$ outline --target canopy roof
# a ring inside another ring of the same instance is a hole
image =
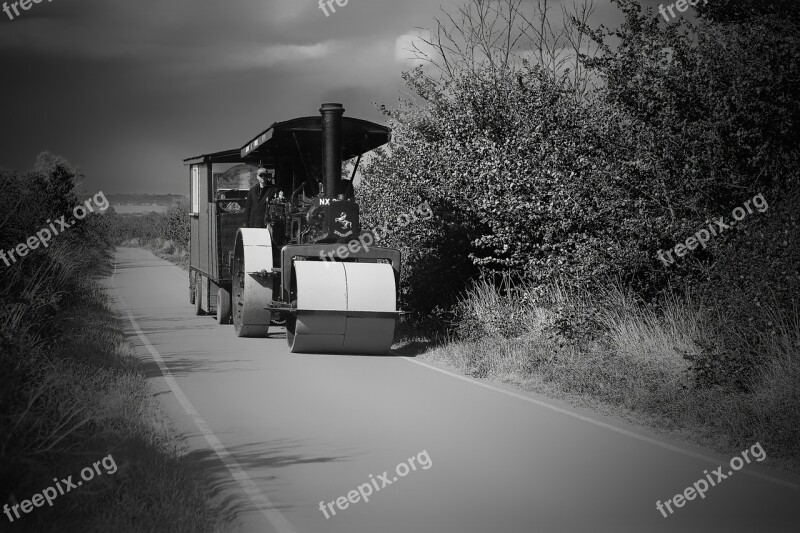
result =
[[[322,141],[322,118],[318,116],[298,118],[273,124],[263,132],[245,144],[240,151],[241,159],[267,160],[279,157],[284,154],[296,154],[298,146],[302,152],[314,154],[321,153]],[[365,153],[387,143],[391,137],[390,128],[364,120],[347,117],[342,117],[342,158],[346,160]]]
[[[258,158],[250,157],[242,157],[240,149],[232,149],[191,157],[183,160],[185,165],[198,164],[221,163],[249,163],[258,164],[259,162]]]

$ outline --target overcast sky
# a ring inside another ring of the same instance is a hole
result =
[[[406,49],[417,27],[431,27],[441,5],[450,5],[457,0],[352,0],[326,17],[315,0],[140,0],[133,2],[102,0],[43,0],[11,19],[0,11],[0,168],[30,168],[39,152],[45,150],[65,156],[87,176],[83,188],[88,192],[186,193],[188,178],[180,160],[197,154],[238,147],[275,121],[316,113],[321,102],[342,102],[349,116],[384,122],[372,102],[395,104],[403,87],[400,72],[409,68]],[[592,25],[616,23],[619,11],[606,0],[600,0]]]

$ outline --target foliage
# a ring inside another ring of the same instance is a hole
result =
[[[95,278],[107,273],[112,246],[108,215],[94,212],[52,237],[47,246],[41,245],[15,260],[0,261],[0,407],[0,503],[16,503],[43,489],[56,474],[64,477],[111,453],[120,471],[94,479],[90,487],[84,486],[76,498],[66,495],[64,501],[22,518],[24,524],[11,526],[26,531],[139,531],[143,530],[204,531],[219,530],[223,522],[217,505],[209,505],[208,495],[189,460],[178,455],[177,437],[165,427],[147,382],[128,348]],[[43,152],[31,171],[0,171],[0,180],[9,206],[0,215],[0,250],[9,251],[61,217],[71,220],[73,207],[82,204],[76,191],[82,177],[66,159]]]
[[[173,242],[178,249],[188,250],[190,238],[190,228],[189,207],[187,202],[182,202],[168,208],[166,213],[153,212],[137,215],[110,213],[106,220],[108,231],[115,244],[119,245],[125,241],[136,240],[143,243],[156,241],[160,239]]]
[[[532,67],[500,79],[467,77],[449,86],[451,98],[435,97],[423,112],[409,113],[405,108],[390,113],[395,133],[390,154],[377,158],[366,168],[367,187],[381,190],[383,202],[366,202],[369,211],[386,212],[392,198],[416,194],[430,201],[442,234],[436,236],[442,257],[450,263],[424,275],[436,277],[428,285],[440,285],[444,275],[454,270],[471,274],[477,271],[464,265],[467,259],[482,271],[512,270],[542,282],[565,276],[584,284],[613,275],[635,276],[653,263],[652,249],[661,226],[646,223],[658,217],[658,212],[643,201],[644,194],[619,177],[614,141],[621,127],[608,120],[602,109],[574,97],[542,70]],[[409,83],[423,91],[424,77],[419,69],[407,76]],[[373,199],[378,194],[362,193],[362,197]],[[654,190],[659,184],[642,184]],[[417,262],[411,261],[408,268],[414,269]],[[392,192],[385,193],[391,180]],[[399,187],[397,176],[404,176]]]
[[[484,0],[474,0],[460,10],[462,28],[440,22],[427,41],[430,63],[403,74],[411,95],[394,108],[382,107],[394,131],[391,146],[367,164],[360,196],[365,219],[377,221],[394,216],[405,207],[427,199],[433,208],[436,225],[414,224],[388,241],[404,250],[404,292],[412,310],[458,321],[460,296],[478,278],[500,272],[524,278],[541,288],[562,282],[572,289],[598,291],[617,281],[649,303],[665,299],[674,291],[692,290],[719,319],[719,338],[744,339],[735,350],[715,338],[687,362],[699,384],[748,387],[766,360],[757,333],[771,325],[760,310],[768,306],[791,318],[798,293],[797,223],[800,104],[796,89],[800,60],[796,9],[784,2],[745,3],[727,16],[715,8],[703,10],[696,26],[681,18],[666,24],[659,15],[628,0],[615,0],[624,18],[620,28],[593,30],[576,18],[574,26],[598,48],[598,54],[581,54],[581,63],[599,85],[593,92],[578,91],[569,73],[502,40],[480,38],[497,34],[491,20],[515,21],[522,5],[514,1],[493,4],[493,9],[507,9],[497,20]],[[669,250],[712,222],[759,193],[769,201],[769,211],[752,217],[667,267],[658,259],[658,250]],[[592,333],[592,317],[556,310],[555,333],[574,331],[579,339]],[[474,335],[482,326],[466,321],[460,328]],[[507,51],[520,60],[506,61]]]
[[[744,22],[767,15],[779,19],[793,18],[797,20],[800,16],[800,7],[795,0],[716,0],[712,2],[704,2],[697,6],[698,13],[709,21],[721,23],[732,22]]]
[[[619,2],[626,19],[620,31],[613,34],[623,40],[616,49],[604,48],[604,56],[587,61],[607,80],[602,96],[630,125],[618,139],[636,150],[637,161],[651,180],[662,182],[669,193],[662,196],[661,211],[673,222],[658,244],[666,250],[705,224],[759,193],[769,200],[769,211],[745,220],[736,230],[714,240],[707,249],[693,251],[692,256],[666,270],[671,287],[691,286],[719,316],[719,339],[740,339],[737,351],[725,348],[725,342],[712,340],[703,354],[691,361],[695,378],[709,386],[721,384],[746,388],[765,361],[763,346],[752,340],[774,325],[764,318],[763,308],[777,309],[789,316],[794,313],[798,282],[797,203],[798,164],[800,157],[797,144],[800,103],[795,90],[800,66],[797,16],[774,15],[779,3],[742,3],[742,11],[720,22],[704,22],[696,28],[684,23],[662,26],[629,2]],[[705,13],[713,21],[722,17],[717,11]]]
[[[188,202],[182,202],[168,208],[166,215],[166,225],[164,238],[175,241],[177,244],[185,249],[189,249],[190,239],[190,226],[189,207]]]
[[[726,453],[760,440],[772,456],[797,469],[800,447],[797,437],[800,409],[800,316],[764,303],[761,313],[772,323],[772,328],[746,338],[739,336],[724,337],[716,311],[691,295],[668,295],[657,306],[647,304],[625,287],[612,284],[599,294],[571,289],[561,285],[546,288],[505,278],[476,281],[459,304],[458,335],[454,341],[439,346],[422,356],[426,359],[445,361],[470,375],[513,383],[552,397],[564,397],[584,404],[620,407],[628,419],[632,413],[661,431],[679,428],[684,439],[688,428],[698,440]],[[745,365],[754,342],[758,344],[763,360],[753,373]]]

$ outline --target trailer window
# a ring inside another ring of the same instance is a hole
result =
[[[191,183],[191,215],[199,215],[199,205],[200,189],[199,166],[197,165],[192,166]]]
[[[236,190],[243,191],[248,190],[257,183],[256,174],[257,166],[249,164],[221,164],[215,163],[212,167],[212,173],[214,181],[214,188],[215,192]],[[215,196],[220,197],[216,193]]]

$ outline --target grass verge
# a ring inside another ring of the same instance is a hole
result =
[[[800,474],[800,319],[797,312],[783,314],[774,309],[761,310],[770,316],[771,329],[754,333],[747,339],[724,333],[718,315],[690,297],[670,297],[657,308],[645,305],[620,289],[594,295],[553,287],[543,292],[525,284],[499,289],[488,283],[479,281],[462,301],[455,335],[435,343],[417,356],[422,360],[442,363],[467,375],[506,383],[629,421],[674,438],[692,441],[730,455],[759,440],[773,465]],[[728,385],[734,380],[712,380],[732,361],[745,352],[758,352],[760,361],[741,388]],[[407,343],[421,343],[407,335]]]
[[[169,239],[159,238],[144,239],[138,238],[130,238],[122,241],[119,246],[124,247],[143,248],[152,252],[158,257],[168,261],[188,271],[190,262],[189,251],[184,247]]]
[[[4,459],[0,474],[5,494],[3,499],[12,506],[55,484],[53,478],[64,479],[71,474],[76,482],[82,469],[110,455],[116,466],[116,472],[100,475],[54,500],[52,507],[45,505],[13,520],[13,531],[56,531],[166,531],[209,532],[227,530],[230,518],[222,505],[213,502],[208,481],[197,473],[200,469],[184,452],[181,441],[161,411],[130,347],[126,344],[118,321],[114,319],[107,298],[94,283],[86,283],[76,299],[55,317],[49,327],[63,334],[45,346],[16,345],[4,352],[5,366],[17,360],[20,385],[29,392],[26,410],[11,415],[4,422],[9,431],[3,435]]]

